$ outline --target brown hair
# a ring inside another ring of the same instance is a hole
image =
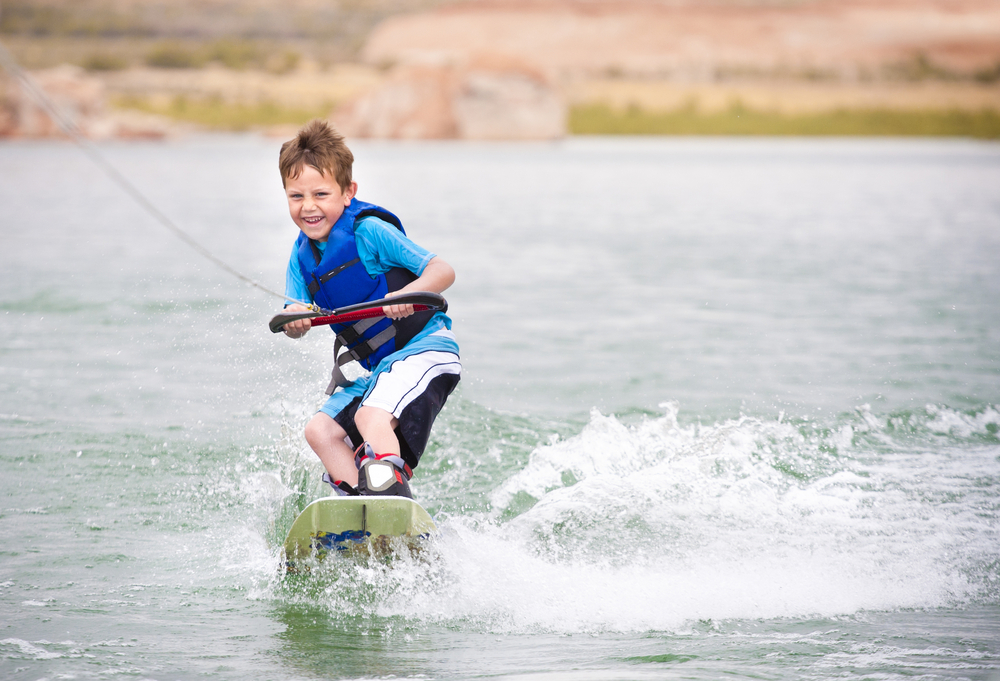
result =
[[[297,177],[305,165],[309,165],[321,173],[327,173],[335,179],[342,190],[346,191],[352,181],[353,154],[345,144],[344,139],[326,120],[315,119],[302,127],[295,138],[284,143],[281,148],[279,159],[279,168],[284,186],[288,179]]]

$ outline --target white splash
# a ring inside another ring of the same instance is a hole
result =
[[[580,435],[533,451],[527,466],[496,488],[490,516],[452,518],[439,542],[434,575],[394,614],[444,620],[470,620],[492,630],[561,632],[675,630],[695,620],[827,616],[870,610],[933,607],[974,599],[980,587],[974,580],[975,568],[1000,552],[997,517],[981,513],[992,492],[976,485],[975,479],[996,474],[998,447],[978,453],[964,449],[946,452],[872,452],[853,442],[853,433],[874,427],[866,420],[830,429],[745,418],[710,426],[679,427],[673,407],[662,417],[629,427],[597,412]],[[504,509],[518,496],[531,495],[538,503],[509,522],[501,522]],[[966,499],[957,505],[946,500],[957,496]]]
[[[596,411],[579,435],[536,448],[525,466],[495,486],[491,511],[438,518],[442,532],[422,556],[381,564],[333,561],[308,597],[338,614],[400,618],[504,633],[681,631],[702,620],[826,617],[876,610],[935,607],[976,601],[998,576],[990,563],[1000,552],[1000,527],[995,506],[997,467],[1000,445],[942,447],[936,430],[944,421],[970,423],[986,434],[993,417],[932,411],[911,418],[907,438],[892,440],[900,425],[863,407],[831,424],[743,417],[710,426],[678,424],[676,405],[668,405],[665,415],[630,426]],[[259,535],[238,537],[238,544],[256,547],[225,570],[254,574],[255,597],[274,595],[276,554]],[[254,505],[271,506],[290,490],[257,478]]]

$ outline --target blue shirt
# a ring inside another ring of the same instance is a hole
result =
[[[374,216],[369,216],[358,222],[355,231],[355,238],[360,260],[369,275],[374,278],[396,267],[405,268],[420,277],[430,260],[436,256],[413,242],[392,225]],[[293,246],[286,274],[286,296],[295,300],[313,302],[297,257],[297,248]],[[438,311],[428,322],[422,331],[412,339],[417,340],[442,329],[451,329],[451,319]],[[325,251],[326,242],[314,242],[321,252]]]

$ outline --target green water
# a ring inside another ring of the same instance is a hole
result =
[[[0,396],[0,677],[14,679],[345,679],[1000,678],[1000,192],[1000,145],[966,141],[634,140],[587,139],[548,144],[355,143],[361,198],[393,208],[414,238],[455,265],[459,279],[448,295],[466,370],[414,478],[414,492],[443,530],[422,556],[391,561],[330,561],[310,576],[282,574],[279,545],[297,511],[324,490],[301,432],[327,385],[332,334],[313,333],[300,343],[271,335],[265,324],[280,302],[228,277],[161,228],[70,144],[17,142],[0,144]],[[170,142],[103,145],[101,151],[174,220],[242,272],[280,289],[295,230],[286,214],[276,168],[276,140],[212,135]]]

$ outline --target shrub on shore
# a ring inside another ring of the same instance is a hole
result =
[[[803,136],[961,136],[988,139],[1000,139],[1000,112],[988,108],[977,111],[943,110],[842,109],[821,112],[794,114],[753,110],[736,103],[725,110],[714,112],[703,112],[691,107],[662,112],[645,111],[636,107],[619,110],[601,104],[575,106],[570,111],[569,129],[572,134],[589,135],[754,135]]]
[[[264,101],[253,103],[228,102],[217,97],[201,99],[178,96],[166,103],[159,103],[149,98],[125,97],[113,100],[113,107],[120,109],[129,109],[166,116],[175,120],[191,123],[213,129],[239,131],[255,128],[282,125],[302,125],[314,118],[327,116],[332,108],[329,102],[314,108],[290,107],[271,101]]]

